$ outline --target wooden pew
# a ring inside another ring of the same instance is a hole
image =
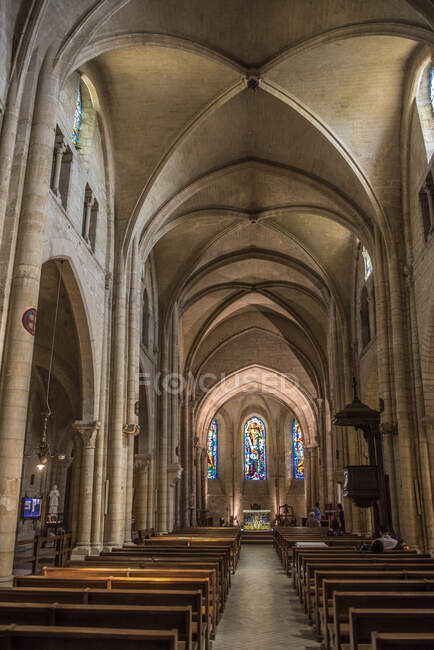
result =
[[[409,608],[416,609],[425,609],[434,608],[434,593],[408,592],[397,593],[395,592],[335,592],[333,598],[334,622],[330,625],[329,630],[330,647],[336,650],[341,650],[343,644],[348,644],[349,640],[349,613],[350,609],[373,609],[377,607],[383,609],[405,609]]]
[[[126,554],[118,555],[107,554],[103,556],[87,556],[84,561],[73,561],[68,563],[68,568],[84,568],[92,564],[95,566],[105,566],[128,567],[137,569],[144,568],[144,569],[157,568],[167,569],[174,568],[182,569],[186,568],[197,569],[215,570],[220,600],[221,611],[223,611],[225,602],[229,591],[230,582],[227,580],[231,573],[223,574],[223,562],[217,558],[212,561],[204,558],[203,560],[180,556],[173,556],[168,558],[163,556],[158,557]]]
[[[397,633],[412,630],[416,630],[420,633],[427,632],[432,633],[434,630],[434,609],[351,609],[349,611],[350,644],[342,644],[342,650],[366,650],[359,647],[364,643],[370,648],[371,633],[375,631],[378,632],[392,632]]]
[[[83,578],[79,579],[67,578],[50,578],[42,576],[14,576],[14,587],[35,587],[40,589],[65,587],[74,588],[91,588],[113,590],[121,589],[138,590],[160,590],[177,591],[200,590],[202,594],[202,602],[207,628],[207,648],[210,648],[210,637],[214,636],[213,622],[214,618],[209,599],[209,578],[164,578],[160,577],[140,578]]]
[[[315,580],[315,576],[317,572],[322,574],[326,572],[341,571],[356,572],[365,570],[369,572],[375,570],[383,572],[398,570],[399,571],[434,571],[434,560],[402,560],[398,559],[385,561],[376,560],[370,557],[370,560],[360,560],[354,562],[316,563],[318,562],[307,563],[306,568],[306,573],[302,587],[303,590],[302,595],[306,613],[311,619],[313,607],[318,608],[320,603],[320,597],[323,591],[316,592],[317,586]]]
[[[42,589],[34,587],[14,587],[10,588],[0,588],[0,600],[10,602],[60,603],[69,604],[111,605],[161,607],[184,606],[192,609],[192,633],[193,641],[197,642],[200,650],[205,650],[207,643],[207,625],[202,619],[202,594],[200,590],[193,591],[121,590],[62,588],[46,588]]]
[[[305,602],[309,597],[310,587],[312,586],[315,571],[318,570],[324,571],[328,569],[333,570],[336,568],[342,569],[355,570],[359,567],[362,568],[366,566],[370,568],[380,567],[384,569],[398,567],[403,569],[422,568],[429,570],[434,570],[434,559],[429,557],[423,557],[415,556],[411,557],[401,556],[385,557],[384,554],[372,555],[359,554],[361,555],[341,559],[337,558],[333,559],[322,559],[307,558],[304,564],[299,589],[300,600]]]
[[[389,593],[405,593],[412,592],[427,593],[434,592],[434,580],[428,580],[424,579],[418,580],[359,580],[355,581],[343,579],[344,580],[334,580],[324,579],[322,585],[323,594],[322,597],[322,603],[320,607],[319,625],[317,625],[317,631],[321,633],[324,643],[327,648],[331,645],[329,634],[330,629],[334,624],[333,596],[335,592],[349,592],[353,593],[368,592],[378,594],[382,592]]]
[[[434,561],[428,554],[422,555],[415,552],[401,551],[397,551],[389,554],[381,553],[376,554],[350,550],[344,551],[332,549],[328,549],[324,551],[305,551],[295,549],[296,558],[293,571],[293,583],[296,588],[298,593],[300,593],[302,582],[306,572],[306,565],[313,562],[334,563],[356,561],[377,561],[386,562],[390,559],[395,562],[397,559],[413,561],[417,561],[424,560],[428,563]]]
[[[371,650],[396,650],[400,648],[407,650],[410,648],[413,650],[434,650],[434,633],[383,633],[373,632],[371,635]]]
[[[114,628],[107,630],[92,628],[78,628],[47,626],[18,626],[14,624],[6,626],[0,626],[0,648],[10,650],[59,650],[60,646],[64,650],[118,650],[122,647],[122,650],[178,650],[178,640],[176,630],[165,631],[157,630],[123,630]]]
[[[101,577],[118,579],[125,578],[144,579],[153,578],[170,579],[179,577],[182,578],[206,578],[209,582],[209,606],[212,616],[212,631],[214,635],[220,610],[219,597],[216,580],[216,575],[214,570],[195,569],[178,569],[174,568],[170,569],[155,568],[145,569],[110,567],[96,567],[86,566],[79,568],[62,568],[44,567],[44,577],[51,578],[68,579],[97,578]]]
[[[0,602],[0,625],[14,624],[19,625],[78,627],[95,628],[109,628],[147,630],[145,629],[161,630],[176,629],[178,633],[178,650],[193,650],[192,639],[192,612],[191,607],[159,607],[112,605],[22,603]],[[195,643],[194,650],[198,647]]]
[[[356,571],[344,570],[322,571],[315,571],[313,592],[314,590],[313,614],[318,630],[320,630],[320,623],[319,614],[322,604],[322,586],[324,580],[350,580],[354,582],[365,580],[375,581],[394,580],[417,580],[421,581],[428,580],[434,580],[434,570],[430,571],[425,569],[419,570],[402,569],[386,570],[370,567],[363,569],[357,569]]]

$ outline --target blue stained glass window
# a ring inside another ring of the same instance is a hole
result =
[[[430,99],[433,112],[434,112],[434,67],[432,67],[430,71],[430,89],[429,87],[430,93]]]
[[[72,136],[72,143],[77,147],[79,143],[79,139],[81,123],[82,119],[82,105],[81,90],[79,85],[78,91],[75,110],[74,115],[73,127]]]
[[[266,431],[264,423],[260,418],[252,417],[246,423],[244,427],[244,440],[245,456],[244,463],[245,467],[244,474],[246,480],[266,480]]]
[[[294,479],[305,479],[304,470],[304,448],[302,432],[300,425],[295,418],[292,425],[292,442],[293,452],[294,474]]]
[[[208,469],[208,479],[217,479],[217,443],[218,427],[216,419],[213,419],[209,427],[208,432],[207,447]]]
[[[373,270],[372,262],[369,253],[363,246],[362,253],[364,261],[364,275],[366,281],[368,277],[369,277]]]

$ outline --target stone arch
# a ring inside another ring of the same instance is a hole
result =
[[[270,394],[287,406],[294,412],[301,423],[308,439],[314,440],[318,437],[317,433],[318,429],[316,411],[311,399],[299,385],[291,378],[263,366],[253,365],[241,369],[229,375],[216,384],[210,391],[203,396],[198,405],[196,421],[196,430],[199,438],[204,442],[206,433],[206,423],[210,420],[211,414],[215,412],[232,397],[242,392],[256,392]]]
[[[45,260],[44,265],[55,260],[58,266],[62,261],[62,279],[70,301],[74,318],[74,322],[77,332],[80,351],[80,365],[82,385],[82,395],[81,418],[87,421],[93,421],[97,419],[98,399],[96,380],[96,374],[94,340],[90,326],[89,312],[80,280],[72,259],[61,256],[55,256]]]

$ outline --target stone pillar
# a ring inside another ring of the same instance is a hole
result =
[[[200,518],[200,512],[202,505],[202,496],[201,473],[201,455],[202,449],[199,445],[199,438],[195,436],[194,441],[194,447],[195,451],[194,460],[195,467],[196,489],[196,507],[198,523]]]
[[[312,508],[313,503],[312,488],[312,474],[311,451],[311,447],[305,447],[305,492],[306,506],[307,514]]]
[[[141,306],[138,266],[138,247],[137,238],[133,239],[130,260],[130,283],[128,313],[128,359],[127,382],[127,420],[129,424],[123,428],[128,437],[127,470],[125,513],[125,542],[131,542],[131,531],[133,496],[134,462],[134,437],[139,434],[138,416],[136,412],[136,404],[139,399],[139,360],[140,338],[140,304]]]
[[[125,329],[126,325],[125,302],[125,269],[120,262],[117,269],[117,281],[114,310],[113,343],[113,368],[111,425],[109,447],[109,480],[108,511],[104,545],[108,548],[115,546],[121,546],[123,542],[124,526],[124,494],[123,437],[125,394],[124,386],[125,382]]]
[[[414,433],[410,419],[410,408],[409,401],[411,392],[409,389],[407,373],[408,365],[408,348],[406,344],[404,332],[404,313],[399,261],[396,255],[392,253],[389,266],[390,278],[390,290],[392,330],[393,360],[395,388],[396,412],[398,427],[399,466],[401,469],[399,477],[399,488],[400,532],[409,544],[416,545],[420,536],[420,528],[416,510],[414,483]]]
[[[311,456],[311,487],[312,501],[311,505],[314,506],[315,501],[320,501],[319,487],[319,468],[318,447],[314,446],[310,448]]]
[[[169,531],[172,531],[174,526],[175,520],[175,497],[176,487],[181,477],[182,473],[182,466],[178,463],[173,463],[168,465],[167,481],[169,489],[171,492],[171,496],[170,500],[171,508],[168,519],[168,525]]]
[[[95,198],[92,192],[88,191],[85,197],[85,214],[83,228],[83,237],[86,242],[90,245],[90,237],[91,215],[92,209],[95,203]]]
[[[111,299],[112,276],[109,272],[106,276],[105,287],[104,328],[102,347],[101,380],[100,400],[99,407],[101,426],[97,436],[95,454],[95,464],[93,498],[92,537],[92,553],[99,553],[102,548],[103,535],[104,505],[103,497],[104,495],[105,473],[106,441],[106,412],[107,404],[108,380],[109,352],[108,347],[109,333],[111,310],[110,311]]]
[[[125,524],[124,541],[127,543],[131,542],[132,513],[133,499],[134,458],[134,437],[138,435],[140,431],[140,428],[138,424],[129,424],[124,426],[123,433],[126,438],[127,456],[126,496],[125,517]]]
[[[149,519],[148,512],[148,485],[150,460],[149,456],[142,454],[136,454],[134,461],[134,466],[136,478],[135,482],[136,486],[135,512],[136,528],[137,531],[149,530],[150,526],[148,524]]]
[[[75,544],[77,540],[80,499],[81,462],[82,460],[82,446],[80,436],[77,431],[74,431],[73,436],[73,444],[74,452],[73,456],[72,475],[71,500],[71,523],[72,543]]]
[[[31,309],[36,309],[38,302],[43,245],[43,240],[52,165],[55,120],[58,97],[58,81],[53,73],[51,62],[47,61],[40,74],[32,125],[21,211],[10,302],[7,336],[5,341],[0,402],[0,491],[2,504],[0,522],[0,582],[10,581],[12,572],[22,469],[22,463],[34,342],[34,332],[31,327],[23,327],[23,317]],[[26,322],[31,324],[31,314]]]
[[[59,184],[62,161],[63,156],[66,150],[66,145],[62,135],[57,135],[55,143],[54,166],[54,170],[51,188],[56,197],[60,200]]]
[[[147,504],[148,502],[147,511],[147,529],[155,529],[156,526],[155,515],[155,462],[156,450],[154,449],[152,452],[148,472],[148,488],[147,492],[148,496]]]
[[[79,501],[77,545],[76,552],[86,555],[90,554],[92,519],[93,489],[95,450],[95,446],[97,434],[100,428],[100,422],[95,422],[87,423],[80,421],[76,421],[73,425],[81,441],[81,468],[79,488]]]

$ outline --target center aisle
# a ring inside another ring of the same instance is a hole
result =
[[[213,650],[253,650],[257,649],[278,650],[307,650],[320,648],[320,644],[315,641],[312,630],[305,622],[305,617],[290,580],[283,571],[273,546],[243,546],[237,571],[232,578],[232,585],[222,620],[218,625],[216,638],[213,644]]]

